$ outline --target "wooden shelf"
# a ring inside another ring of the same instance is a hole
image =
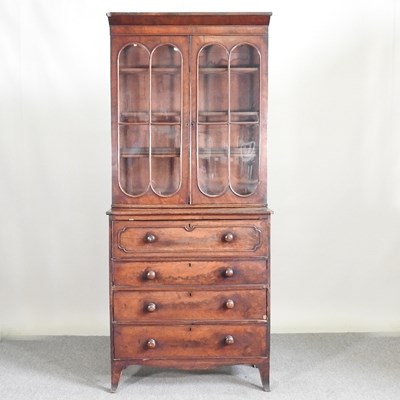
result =
[[[203,158],[209,157],[220,156],[227,156],[228,154],[228,148],[200,148],[198,152],[199,156]],[[230,152],[230,156],[239,157],[245,156],[245,149],[244,149],[240,147],[231,147]],[[255,158],[257,158],[259,151],[258,147],[257,146],[254,150]]]
[[[182,124],[179,122],[152,122],[151,125],[154,126],[179,126]]]
[[[149,123],[148,121],[146,122],[119,122],[118,125],[123,126],[133,126],[138,125],[147,126],[151,125],[152,126],[179,126],[182,124],[179,122],[153,122]]]
[[[144,125],[148,124],[155,125],[181,125],[181,113],[177,112],[151,112],[151,120],[149,113],[144,111],[142,112],[128,112],[120,112],[120,118],[119,125]]]
[[[199,111],[199,116],[219,116],[228,115],[228,111],[201,111],[200,113]]]
[[[176,73],[181,71],[181,67],[148,67],[120,67],[118,72],[125,74],[134,74],[141,73],[150,72],[150,70],[155,73]],[[220,73],[227,72],[229,67],[200,67],[199,72],[203,74]],[[231,73],[254,73],[260,71],[259,67],[231,67],[230,70]]]
[[[202,158],[214,157],[221,156],[227,156],[228,154],[228,148],[200,148],[198,151],[199,156]]]
[[[198,124],[201,125],[227,124],[228,124],[228,111],[219,111],[203,112],[203,111],[198,113]],[[230,124],[259,124],[259,112],[255,111],[230,111]],[[217,118],[221,116],[220,121],[206,121],[203,119],[210,118]],[[223,120],[222,117],[227,117]]]
[[[181,117],[181,113],[179,112],[158,112],[156,111],[151,113],[151,124],[154,125],[180,125]]]
[[[148,126],[149,124],[149,122],[118,122],[118,125],[123,126],[132,126],[137,125]]]
[[[220,73],[227,72],[228,71],[228,67],[199,67],[199,73],[204,74],[216,73]]]
[[[258,125],[260,122],[258,120],[254,121],[247,120],[249,121],[232,121],[231,120],[230,125]]]
[[[121,67],[119,68],[119,72],[125,74],[133,74],[149,72],[159,73],[166,73],[173,74],[181,71],[181,67],[151,67],[151,69],[148,65],[147,67]]]
[[[150,152],[148,147],[136,147],[134,148],[122,148],[120,151],[120,156],[124,158],[133,157],[150,157]],[[180,157],[180,148],[170,148],[154,147],[151,152],[151,156],[160,157]],[[224,156],[228,156],[228,148],[200,148],[198,152],[199,156],[203,158],[211,157]],[[232,147],[230,150],[230,156],[241,157],[243,156],[243,149],[239,147]],[[254,152],[257,157],[258,154],[258,148],[255,148]]]
[[[120,113],[120,119],[119,123],[122,124],[145,124],[149,123],[149,113],[146,111],[137,111],[135,112],[125,111]]]
[[[258,114],[260,114],[256,111],[231,111],[231,115],[236,116],[256,116],[258,119]]]
[[[228,71],[228,67],[200,67],[199,69],[199,73],[203,74],[220,73],[226,72]],[[230,70],[231,73],[253,73],[257,72],[261,69],[257,66],[258,67],[231,67]]]
[[[136,148],[122,148],[120,151],[120,157],[124,158],[141,157],[150,157],[150,151],[148,147],[138,147]],[[174,158],[180,156],[180,148],[172,148],[174,149],[168,148],[156,147],[151,150],[151,157],[159,157]]]
[[[261,71],[259,66],[254,66],[256,67],[231,67],[230,69],[231,73],[253,73]]]
[[[120,67],[119,69],[119,73],[129,74],[142,73],[149,71],[149,67]]]

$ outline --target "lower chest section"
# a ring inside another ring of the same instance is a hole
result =
[[[111,283],[110,288],[112,335],[112,355],[114,360],[176,359],[189,358],[204,359],[221,358],[230,359],[267,357],[269,349],[269,219],[242,219],[238,218],[226,220],[174,220],[151,221],[121,220],[111,221],[110,266]]]

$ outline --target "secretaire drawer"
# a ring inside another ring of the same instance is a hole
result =
[[[145,261],[129,262],[125,261],[112,263],[112,268],[113,284],[116,286],[137,286],[148,287],[164,285],[222,285],[245,284],[266,284],[268,280],[267,264],[265,260],[216,261],[195,261],[173,261],[157,262]]]
[[[267,355],[267,324],[252,324],[250,325],[204,325],[148,326],[114,325],[114,358],[119,359],[168,357],[172,358],[183,357],[196,357],[200,358],[213,357],[254,357]]]
[[[139,320],[143,321],[176,320],[240,320],[244,319],[261,320],[267,319],[266,291],[261,289],[257,290],[250,290],[190,291],[183,290],[171,291],[114,291],[113,312],[114,320],[118,322],[126,322]]]
[[[224,256],[228,254],[232,256],[265,255],[267,248],[267,225],[265,220],[234,220],[230,221],[196,221],[192,223],[185,221],[160,221],[156,222],[136,221],[112,221],[112,254],[113,258],[153,257],[157,255],[168,256],[180,255],[203,256]]]

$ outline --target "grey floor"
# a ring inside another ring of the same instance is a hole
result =
[[[39,399],[43,400],[82,399],[86,400],[117,399],[158,399],[252,399],[332,400],[336,399],[363,400],[400,400],[400,337],[364,334],[299,334],[293,335],[272,335],[271,360],[271,393],[261,391],[258,370],[249,366],[226,367],[206,372],[202,371],[184,372],[143,367],[129,367],[123,373],[117,393],[109,393],[109,366],[108,337],[44,337],[35,339],[13,340],[3,339],[0,343],[0,400]]]

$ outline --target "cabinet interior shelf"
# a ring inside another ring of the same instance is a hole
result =
[[[241,177],[243,178],[238,178],[234,179],[234,186],[248,186],[260,184],[258,179],[249,179],[245,177]],[[226,186],[227,182],[225,177],[216,177],[212,179],[211,180],[213,185],[222,186],[220,187]]]
[[[199,67],[199,72],[203,74],[218,73],[226,72],[228,71],[228,67]],[[231,73],[254,73],[259,71],[259,67],[231,67],[230,70]]]
[[[120,151],[120,156],[124,158],[135,157],[146,157],[150,156],[150,152],[148,147],[138,147],[134,148],[122,148]],[[176,148],[154,147],[151,152],[151,156],[160,157],[180,157],[180,149]],[[199,156],[203,158],[222,156],[228,156],[228,148],[199,148]],[[231,147],[230,152],[230,156],[241,157],[246,157],[246,149],[239,147]],[[258,147],[254,149],[254,154],[257,155],[258,153]]]
[[[120,151],[120,155],[122,158],[141,157],[150,157],[150,152],[148,147],[139,147],[137,148],[122,148]],[[151,156],[154,157],[168,157],[166,158],[179,157],[180,155],[180,148],[174,148],[154,147],[151,151]]]
[[[232,121],[228,123],[227,121],[210,122],[200,121],[199,120],[198,125],[216,125],[220,126],[237,125],[258,125],[259,123],[259,121]]]
[[[147,124],[156,125],[181,125],[181,112],[150,112],[152,113],[144,112],[121,112],[119,124],[122,125],[149,125]],[[151,115],[151,121],[149,116]]]
[[[228,124],[228,111],[200,111],[198,115],[199,124],[209,125],[218,124]],[[259,124],[259,112],[255,111],[230,111],[230,123],[239,124]],[[220,121],[208,121],[203,119],[210,118],[218,118],[219,116]]]
[[[181,68],[180,66],[174,67],[154,67],[145,66],[141,67],[120,67],[118,72],[125,74],[133,74],[149,72],[150,70],[155,73],[175,73],[180,72]],[[229,67],[200,67],[199,72],[203,74],[218,73],[227,72]],[[231,67],[230,70],[233,73],[254,73],[259,71],[259,67],[257,66],[255,67]]]
[[[227,156],[228,154],[228,148],[200,148],[199,151],[199,156],[203,158],[218,156]],[[230,154],[231,156],[240,157],[245,157],[247,156],[245,148],[237,147],[231,147],[230,150]],[[258,147],[257,147],[253,149],[254,159],[258,154]]]
[[[231,116],[239,117],[241,116],[245,117],[248,116],[257,117],[258,120],[258,111],[233,111],[231,110],[230,112],[226,111],[199,111],[199,116],[202,117],[214,117],[231,114]]]
[[[200,111],[198,114],[198,123],[202,125],[228,124],[228,116],[230,113],[230,124],[259,124],[259,111]],[[181,125],[181,113],[177,112],[151,112],[151,121],[149,118],[150,113],[142,111],[144,112],[120,112],[120,118],[119,125]],[[219,121],[206,121],[205,118],[219,118]]]
[[[182,124],[179,122],[154,122],[144,121],[142,122],[119,122],[118,125],[123,126],[150,126],[148,125],[155,126],[179,126]]]
[[[135,74],[140,73],[149,72],[150,70],[155,73],[169,73],[174,74],[181,71],[181,67],[153,67],[145,66],[143,67],[121,67],[119,68],[119,72],[125,74]]]

